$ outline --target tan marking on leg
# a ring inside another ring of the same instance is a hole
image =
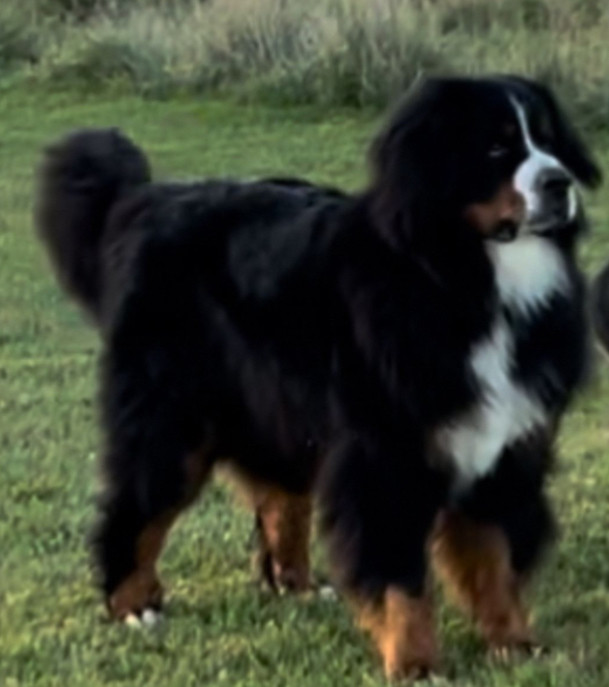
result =
[[[265,583],[276,591],[288,591],[303,592],[311,589],[309,548],[312,514],[312,493],[298,494],[289,493],[279,487],[258,481],[241,471],[236,463],[221,467],[220,473],[236,487],[237,493],[246,504],[255,511],[259,549],[254,558],[254,567],[256,572]]]
[[[169,530],[179,516],[197,497],[210,472],[201,454],[193,454],[186,459],[185,466],[187,485],[185,496],[182,503],[145,527],[137,540],[135,547],[135,555],[136,569],[117,587],[108,600],[108,606],[112,617],[121,620],[134,613],[138,614],[148,608],[158,609],[162,605],[163,597],[163,588],[156,571],[156,564],[164,546]]]
[[[498,527],[476,523],[462,514],[450,511],[441,515],[433,540],[432,551],[436,571],[454,600],[474,619],[487,643],[493,648],[528,648],[533,646],[533,637],[527,613],[521,600],[522,582],[511,567],[508,541]]]
[[[272,581],[278,588],[298,592],[307,591],[310,587],[309,543],[312,511],[311,495],[294,495],[272,487],[257,487],[255,496],[256,510],[261,528],[260,556],[262,562],[266,556],[270,556]]]
[[[175,517],[166,516],[158,522],[147,527],[142,533],[136,545],[136,570],[124,580],[110,597],[109,604],[111,615],[117,619],[123,619],[131,613],[138,613],[149,607],[156,608],[161,606],[163,595],[163,589],[155,570],[156,562],[164,544],[168,532]]]
[[[433,606],[429,592],[418,598],[411,597],[404,590],[391,585],[385,592],[382,603],[362,602],[355,602],[360,626],[370,633],[383,659],[386,676],[390,679],[420,679],[429,675],[436,668],[438,655],[433,616]]]

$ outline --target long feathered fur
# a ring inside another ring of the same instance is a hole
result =
[[[321,505],[321,521],[340,581],[352,597],[375,605],[392,586],[420,599],[427,579],[427,546],[437,515],[448,506],[501,533],[516,578],[526,579],[552,535],[552,517],[544,490],[557,423],[582,378],[586,354],[581,281],[573,249],[582,227],[577,219],[557,225],[555,233],[542,239],[544,259],[555,255],[568,288],[551,292],[543,306],[521,312],[502,301],[488,236],[469,220],[471,206],[494,210],[527,153],[517,144],[501,164],[487,155],[514,113],[510,97],[519,97],[533,114],[550,117],[554,153],[585,186],[599,182],[599,170],[546,91],[521,80],[432,79],[398,108],[372,148],[372,181],[363,194],[350,195],[295,179],[270,179],[249,183],[221,180],[182,184],[150,183],[148,164],[139,149],[117,131],[78,131],[48,150],[41,172],[37,223],[63,285],[97,321],[105,340],[100,379],[106,481],[94,551],[104,593],[115,617],[141,612],[159,600],[157,584],[141,591],[141,549],[152,532],[190,502],[215,464],[229,457],[245,475],[294,495],[315,491]],[[470,453],[443,443],[437,429],[468,424],[471,411],[485,407],[488,393],[483,380],[472,374],[471,350],[491,350],[491,362],[506,353],[494,339],[498,329],[513,345],[513,361],[501,384],[524,392],[545,418],[531,433],[510,435],[471,485],[459,481],[460,458],[467,463]]]
[[[119,200],[127,196],[135,189],[150,181],[150,171],[147,159],[138,147],[116,129],[101,130],[81,130],[48,147],[38,173],[38,190],[36,213],[36,224],[39,235],[46,245],[60,283],[93,317],[98,317],[102,294],[101,245],[110,212]]]

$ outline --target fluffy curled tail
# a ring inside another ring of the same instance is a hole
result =
[[[101,242],[112,207],[135,188],[150,181],[150,170],[146,157],[129,139],[116,129],[87,129],[74,132],[47,148],[39,170],[36,215],[37,230],[49,253],[60,283],[94,318],[99,311],[101,296]]]

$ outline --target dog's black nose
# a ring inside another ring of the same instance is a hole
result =
[[[559,199],[564,198],[572,182],[568,174],[564,171],[558,168],[551,168],[545,170],[540,173],[539,182],[541,188],[544,193],[554,198]]]

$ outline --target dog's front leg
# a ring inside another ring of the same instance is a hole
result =
[[[416,679],[425,677],[436,668],[438,659],[431,596],[427,579],[427,542],[442,499],[442,487],[438,478],[416,455],[390,450],[369,438],[358,437],[344,444],[327,458],[320,480],[320,493],[322,508],[322,525],[329,543],[331,555],[339,581],[348,598],[352,600],[360,625],[370,632],[381,655],[387,676],[393,679]]]

